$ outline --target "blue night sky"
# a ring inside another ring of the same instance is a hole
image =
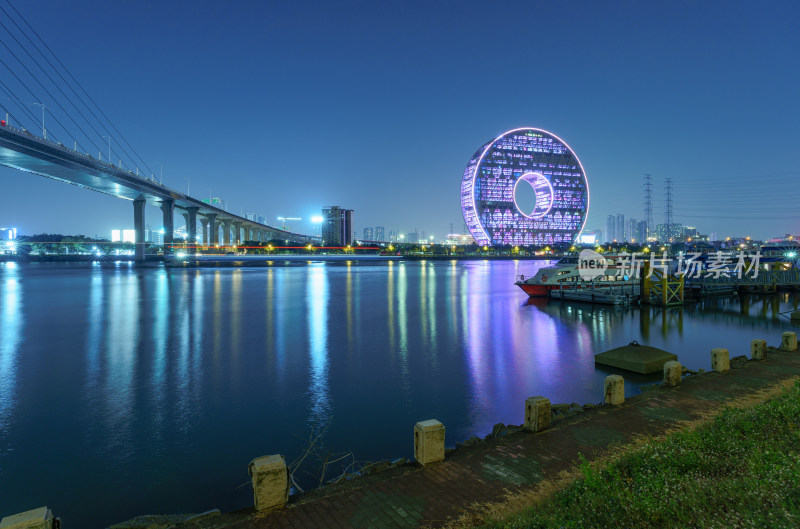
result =
[[[800,5],[796,2],[416,2],[307,2],[100,1],[11,0],[157,174],[162,161],[165,184],[201,197],[222,196],[231,212],[256,212],[277,224],[276,216],[308,218],[326,204],[353,208],[355,227],[375,226],[445,236],[452,222],[459,233],[462,228],[458,186],[466,163],[480,145],[508,129],[524,126],[543,128],[563,138],[579,156],[587,172],[592,197],[587,228],[603,228],[608,213],[642,219],[643,172],[654,174],[654,218],[663,223],[663,178],[672,177],[675,190],[675,220],[721,236],[750,235],[757,238],[800,232],[797,150],[800,143]],[[132,206],[125,201],[10,169],[0,168],[4,192],[0,226],[16,226],[23,233],[57,232],[109,236],[110,229],[133,227]],[[160,227],[160,211],[147,207],[147,224]],[[16,95],[27,105],[35,100],[22,92]],[[0,77],[8,78],[9,72],[0,64]],[[308,232],[306,222],[292,228]]]

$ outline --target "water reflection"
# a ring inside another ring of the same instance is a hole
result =
[[[308,319],[309,352],[310,364],[309,383],[310,415],[309,420],[314,431],[319,431],[327,425],[331,411],[330,406],[328,388],[328,278],[324,264],[314,263],[309,268],[309,278],[306,298]]]
[[[151,369],[152,413],[153,435],[162,438],[162,428],[166,419],[167,361],[167,352],[169,336],[169,320],[172,313],[170,309],[172,300],[169,277],[163,270],[155,276],[154,298],[151,310],[154,318],[153,333],[153,352]]]
[[[117,455],[117,463],[128,458],[130,453],[134,436],[133,423],[135,417],[134,408],[136,403],[134,381],[137,374],[136,354],[139,347],[140,327],[141,289],[142,277],[128,272],[117,271],[111,282],[107,293],[109,301],[106,307],[107,317],[107,337],[103,345],[102,397],[105,405],[105,430],[109,433],[107,449]]]
[[[3,274],[0,284],[0,336],[0,435],[5,430],[10,421],[10,417],[16,397],[16,385],[17,355],[21,340],[21,329],[24,323],[22,312],[22,299],[16,263],[11,262],[0,264]]]
[[[636,340],[676,352],[686,367],[709,369],[711,347],[729,347],[732,355],[748,354],[751,338],[777,339],[790,325],[784,313],[798,306],[798,294],[711,298],[681,307],[613,307],[527,298],[512,282],[519,272],[529,275],[540,262],[425,262],[289,264],[277,260],[267,268],[179,270],[87,267],[0,267],[0,512],[13,511],[27,496],[12,485],[31,481],[30,475],[58,474],[79,484],[73,490],[44,479],[34,484],[76,527],[102,527],[146,508],[169,510],[180,504],[198,513],[212,504],[233,510],[250,505],[253,499],[241,484],[241,458],[279,452],[293,460],[301,449],[293,435],[320,429],[336,416],[323,442],[332,452],[351,450],[364,459],[411,456],[403,431],[417,420],[436,417],[448,426],[448,446],[472,435],[485,435],[496,422],[520,424],[524,398],[543,394],[555,402],[599,402],[604,372],[594,367],[593,354]],[[57,441],[45,446],[30,441],[42,439],[41,424],[64,417]],[[375,429],[369,437],[351,435],[364,417],[375,417]],[[108,517],[84,506],[87,493],[108,506]],[[58,334],[58,351],[53,354],[54,333],[41,332],[43,317]],[[643,380],[626,378],[626,390],[632,395]],[[145,506],[135,504],[134,496],[149,498]]]

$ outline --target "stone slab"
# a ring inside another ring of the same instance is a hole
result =
[[[53,525],[53,515],[46,506],[5,517],[0,520],[0,529],[51,529]]]
[[[645,345],[626,345],[595,355],[595,363],[601,365],[622,369],[642,374],[648,374],[662,372],[664,364],[669,361],[676,361],[678,356],[663,350]]]

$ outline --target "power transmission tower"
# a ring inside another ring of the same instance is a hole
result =
[[[653,220],[652,203],[652,174],[646,172],[645,176],[644,189],[644,219],[646,223],[646,232],[645,237],[650,239],[654,234]]]
[[[666,186],[665,203],[665,220],[667,232],[666,239],[667,237],[667,242],[670,242],[672,235],[672,223],[673,219],[672,214],[672,178],[666,178],[665,181]]]

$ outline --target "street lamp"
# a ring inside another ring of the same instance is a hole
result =
[[[108,162],[111,163],[111,139],[110,135],[108,136],[102,136],[103,138],[108,140]]]
[[[45,118],[45,111],[47,107],[42,103],[38,102],[34,102],[33,104],[41,107],[42,111],[42,124],[43,136],[45,140],[46,138],[46,132],[44,120]]]

